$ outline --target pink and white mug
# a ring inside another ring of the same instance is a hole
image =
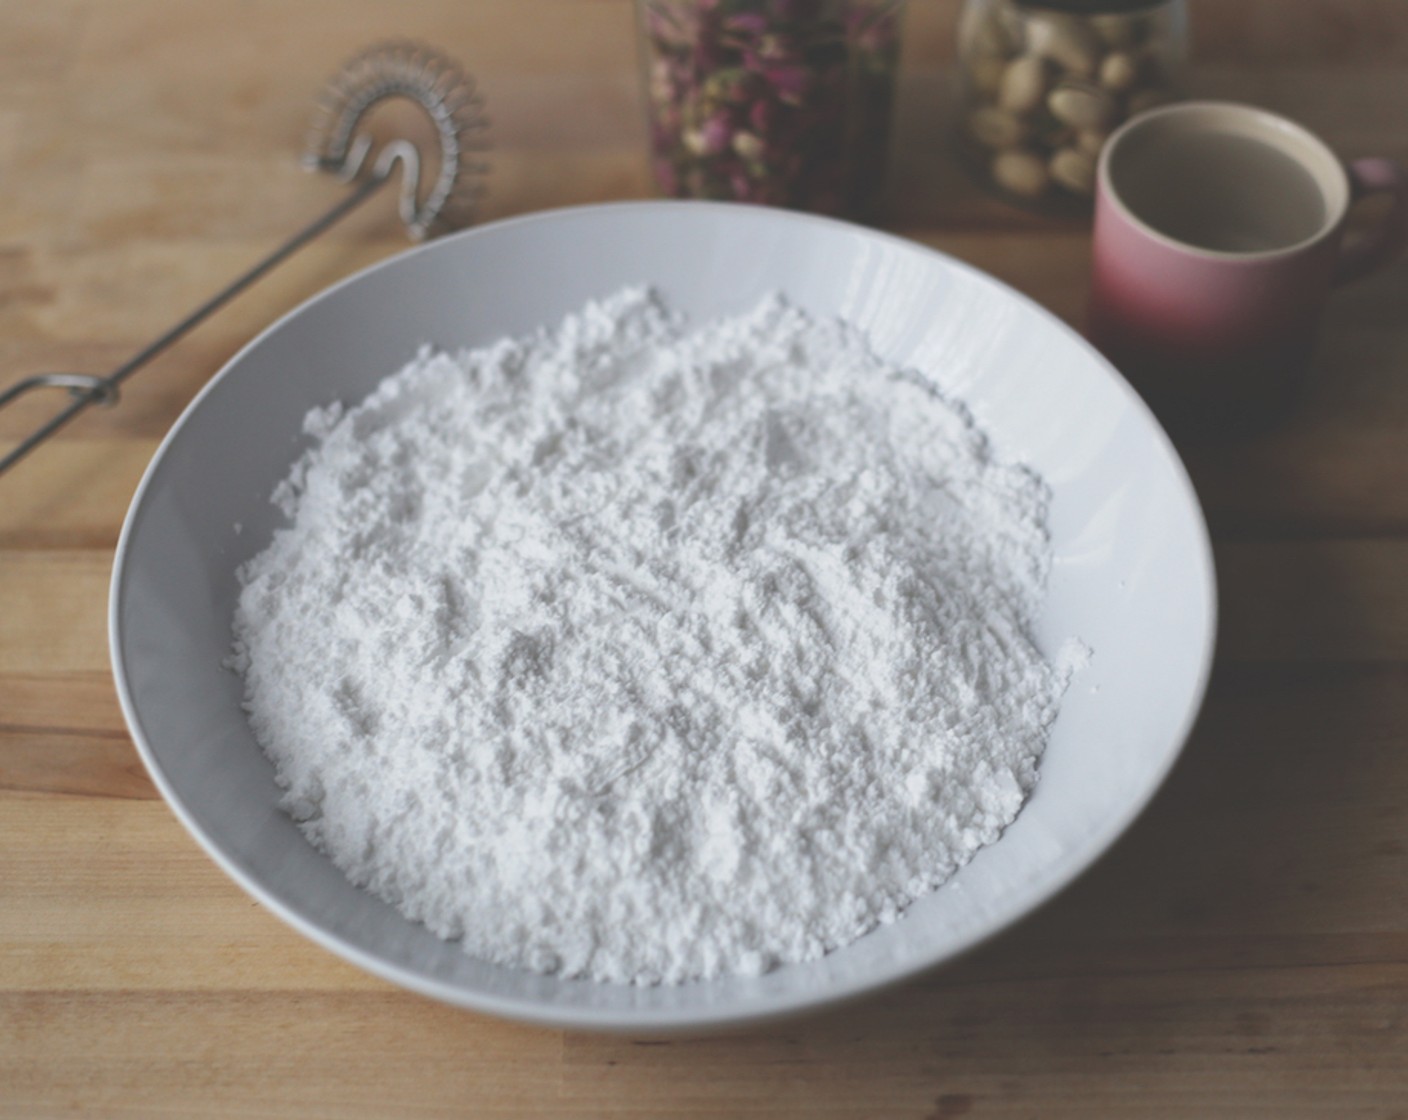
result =
[[[1294,399],[1308,366],[1324,301],[1333,286],[1372,272],[1397,256],[1408,237],[1408,174],[1397,162],[1373,157],[1343,164],[1321,140],[1292,121],[1251,106],[1214,102],[1188,102],[1152,111],[1130,120],[1109,138],[1098,168],[1089,335],[1171,427],[1194,433],[1268,419]],[[1393,195],[1392,207],[1374,231],[1352,244],[1342,245],[1346,217],[1353,201],[1377,192]]]

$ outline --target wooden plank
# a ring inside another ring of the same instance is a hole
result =
[[[1221,610],[1218,658],[1232,662],[1402,662],[1408,659],[1408,584],[1402,576],[1408,569],[1408,541],[1388,540],[1291,541],[1227,542],[1216,549]]]
[[[43,731],[0,730],[0,793],[54,794],[155,801],[159,796],[146,774],[132,744],[123,731],[105,735],[47,729]]]
[[[125,736],[125,729],[110,673],[96,670],[84,673],[16,674],[0,675],[0,727],[9,730],[53,729],[91,734],[105,738]]]
[[[278,1115],[330,1118],[378,1118],[408,1114],[452,1116],[486,1105],[471,1114],[491,1116],[556,1098],[555,1064],[562,1045],[554,1032],[497,1025],[403,993],[350,991],[267,994],[239,990],[189,993],[11,994],[0,996],[0,1114],[11,1116],[242,1117]]]
[[[787,1115],[830,1107],[837,1115],[1054,1117],[1123,1116],[1382,1116],[1400,1101],[1408,1081],[1393,1052],[1394,993],[1372,969],[1344,968],[1103,978],[1078,977],[975,986],[918,985],[811,1022],[779,1028],[741,1044],[733,1038],[643,1045],[626,1040],[567,1037],[563,1091],[602,1114],[628,1100],[638,1115]],[[1355,1032],[1354,1051],[1341,1044],[1339,1032]]]
[[[0,674],[86,671],[101,672],[107,668],[105,604],[112,557],[103,552],[0,552]]]
[[[1189,0],[1193,59],[1205,63],[1234,63],[1245,71],[1332,63],[1343,69],[1403,69],[1408,62],[1408,10],[1393,0],[1259,0]],[[903,58],[908,67],[922,67],[952,59],[959,4],[915,2],[907,7]]]
[[[4,12],[5,26],[4,54],[6,65],[0,68],[0,96],[12,104],[33,95],[36,90],[48,90],[69,79],[77,56],[77,45],[91,13],[91,4],[70,0],[61,0],[55,3],[42,5],[8,4]]]
[[[1016,937],[1032,951],[1047,943],[1091,943],[1241,936],[1251,961],[1275,963],[1278,944],[1298,936],[1392,934],[1383,947],[1389,960],[1407,960],[1408,895],[1393,884],[1408,875],[1408,754],[1401,750],[1402,729],[1408,719],[1408,666],[1238,665],[1223,662],[1216,673],[1207,706],[1176,770],[1144,816],[1108,857]],[[1230,955],[1219,963],[1230,968],[1245,962]],[[1189,944],[1158,951],[1198,952]]]
[[[40,448],[15,468],[7,481],[6,502],[0,506],[0,550],[18,552],[41,550],[106,554],[115,547],[126,510],[142,474],[157,446],[156,440],[136,438],[110,439],[69,439]]]
[[[1233,5],[1220,0],[1194,0],[1190,6],[1195,58],[1234,62],[1243,69],[1269,64],[1281,67],[1331,62],[1360,69],[1381,66],[1401,70],[1408,61],[1408,11],[1403,5],[1372,0],[1307,0],[1289,5],[1282,0],[1239,0]]]
[[[90,772],[90,784],[105,776],[109,781],[100,798],[50,789],[46,798],[0,792],[0,868],[8,904],[0,908],[0,957],[7,963],[0,992],[50,992],[245,990],[389,990],[389,986],[310,943],[248,897],[204,853],[162,802],[155,800],[129,768],[141,768],[130,745],[123,742],[129,765]],[[0,759],[25,748],[7,736],[0,740]],[[125,788],[146,798],[126,799],[111,796]]]

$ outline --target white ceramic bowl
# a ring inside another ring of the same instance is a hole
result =
[[[137,491],[119,543],[111,591],[111,649],[118,692],[133,737],[156,784],[186,827],[237,882],[296,928],[349,960],[410,989],[484,1012],[565,1027],[635,1031],[703,1030],[802,1011],[866,992],[947,960],[1029,912],[1067,884],[1109,847],[1147,803],[1173,763],[1198,712],[1212,660],[1215,620],[1214,574],[1206,528],[1185,471],[1160,428],[1120,376],[1072,331],[1036,305],[970,266],[901,239],[835,221],[731,204],[657,202],[552,211],[480,228],[405,253],[337,285],[276,323],[235,357],[195,400],[166,438]],[[359,399],[426,341],[445,347],[475,345],[551,322],[595,296],[647,281],[696,320],[745,309],[773,289],[814,313],[838,314],[865,329],[880,354],[921,371],[967,402],[1002,456],[1032,463],[1051,483],[1054,568],[1037,639],[1048,649],[1076,634],[1095,651],[1063,702],[1033,797],[1001,839],[897,921],[814,963],[783,967],[763,977],[646,988],[561,980],[492,966],[471,958],[350,884],[278,808],[273,770],[246,727],[239,679],[225,668],[239,563],[266,545],[278,520],[268,496],[301,447],[300,418],[313,405]]]

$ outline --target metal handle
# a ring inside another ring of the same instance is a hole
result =
[[[0,410],[33,390],[56,387],[68,390],[72,398],[68,405],[44,423],[0,459],[0,475],[88,407],[96,403],[112,404],[117,398],[119,384],[303,246],[358,207],[386,183],[396,162],[403,166],[400,206],[402,213],[414,212],[419,183],[419,161],[413,145],[398,142],[386,145],[370,174],[350,191],[348,195],[109,374],[105,376],[65,373],[39,374],[24,378],[0,394]],[[361,148],[357,166],[350,172],[355,175],[366,155],[366,147]]]
[[[120,383],[257,280],[361,204],[387,182],[398,162],[402,167],[399,214],[415,240],[470,222],[481,189],[477,180],[488,168],[476,155],[484,150],[487,125],[473,80],[452,59],[424,44],[401,41],[376,44],[351,59],[328,85],[320,99],[304,166],[335,173],[343,182],[356,184],[346,197],[105,377],[72,373],[41,374],[24,378],[0,394],[0,410],[33,390],[56,387],[69,391],[70,403],[0,458],[0,475],[93,403],[114,403]],[[371,170],[362,175],[374,142],[359,128],[365,114],[382,100],[407,97],[429,116],[439,142],[438,173],[421,202],[421,181],[426,168],[419,147],[403,138],[383,145]]]

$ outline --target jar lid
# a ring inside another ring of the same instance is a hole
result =
[[[1163,6],[1176,0],[1019,0],[1023,7],[1042,8],[1077,15],[1131,14]]]

